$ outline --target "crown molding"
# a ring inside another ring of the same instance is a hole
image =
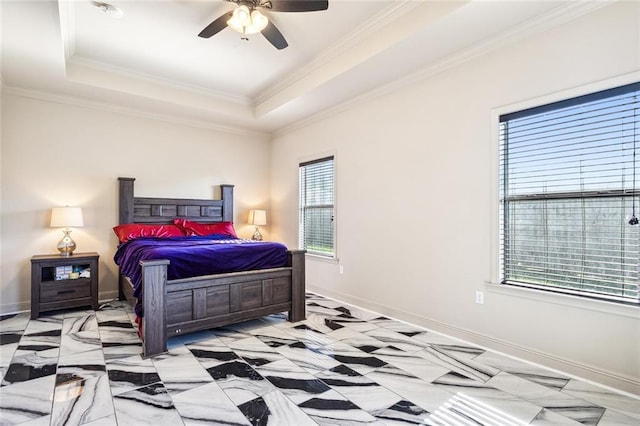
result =
[[[64,56],[65,72],[67,79],[73,81],[76,74],[70,68],[77,67],[84,67],[104,73],[117,75],[120,79],[129,78],[162,88],[168,88],[180,90],[208,97],[220,102],[224,102],[251,108],[252,104],[251,99],[246,97],[236,96],[202,87],[159,77],[130,69],[116,66],[89,59],[76,55],[75,7],[74,1],[64,0],[58,0],[58,6],[60,29]],[[91,81],[82,81],[86,84],[91,84]],[[101,83],[97,86],[105,87]]]
[[[10,94],[15,96],[54,103],[74,106],[84,108],[90,108],[96,110],[165,122],[197,128],[217,131],[235,135],[258,137],[268,137],[270,133],[254,130],[239,126],[233,126],[217,123],[210,120],[202,120],[181,118],[173,115],[158,113],[120,106],[102,102],[90,101],[83,98],[58,94],[13,86],[11,87],[3,86],[2,93]]]
[[[231,95],[224,93],[211,90],[200,86],[185,84],[185,83],[159,77],[137,71],[76,56],[74,56],[65,64],[67,69],[76,66],[89,68],[104,73],[113,74],[123,78],[129,78],[148,83],[162,87],[181,90],[200,95],[210,97],[222,102],[235,104],[246,107],[252,107],[250,99],[244,97]],[[68,79],[73,81],[73,76],[66,75]]]
[[[577,2],[568,2],[545,14],[522,23],[516,28],[489,39],[476,46],[459,52],[403,78],[366,92],[349,100],[323,110],[272,131],[262,131],[254,130],[249,127],[237,127],[204,120],[179,118],[171,115],[112,105],[107,103],[84,100],[78,97],[61,95],[18,87],[7,86],[0,78],[0,86],[4,92],[20,96],[97,109],[129,115],[172,122],[178,124],[242,135],[278,136],[302,128],[362,103],[385,95],[422,81],[478,57],[613,3],[619,0],[590,0]],[[259,95],[259,100],[271,94],[275,95],[298,82],[311,72],[320,69],[332,60],[348,52],[379,29],[381,25],[389,25],[412,11],[423,2],[417,1],[394,0],[393,4],[381,12],[373,19],[360,26],[339,43],[326,50],[316,59],[284,81]],[[75,67],[82,67],[117,76],[122,79],[130,79],[132,83],[145,82],[158,87],[184,91],[205,99],[209,97],[212,101],[225,102],[250,110],[253,105],[250,99],[225,95],[196,86],[192,86],[73,56],[66,64],[66,71]],[[72,9],[70,1],[60,0],[59,4],[62,23],[62,10]],[[72,47],[65,46],[65,52],[71,52]],[[66,23],[67,32],[73,31]],[[167,101],[179,107],[178,103]],[[153,95],[144,97],[155,99]],[[248,120],[256,120],[247,115]],[[102,83],[101,87],[109,88]]]
[[[410,2],[410,6],[403,7],[404,15],[398,19],[399,12],[393,14],[396,18],[388,24],[380,27],[374,32],[363,38],[349,43],[349,48],[339,49],[338,54],[324,61],[321,66],[309,72],[287,87],[261,103],[256,104],[254,109],[256,117],[263,117],[311,91],[358,66],[394,45],[401,42],[426,26],[453,12],[472,0],[463,0],[461,1],[443,2],[439,1],[427,2]],[[413,13],[406,13],[409,9]]]
[[[322,52],[319,56],[307,65],[303,67],[277,85],[271,86],[254,98],[235,96],[211,90],[202,86],[190,85],[124,68],[87,59],[76,55],[75,30],[75,11],[72,0],[58,0],[59,18],[65,61],[65,71],[75,65],[84,66],[107,73],[114,73],[122,77],[133,77],[150,83],[210,96],[224,102],[229,102],[246,106],[255,107],[293,85],[310,73],[321,68],[334,59],[347,52],[359,43],[377,33],[379,29],[390,24],[412,11],[420,5],[421,1],[393,0],[392,4],[361,25],[336,44]],[[67,72],[67,78],[72,79],[71,73]],[[458,0],[462,4],[467,1]]]
[[[345,111],[355,106],[416,84],[455,67],[504,47],[511,45],[529,37],[614,3],[620,0],[590,0],[578,2],[568,2],[556,8],[545,14],[529,20],[508,31],[502,33],[479,44],[449,56],[438,62],[400,79],[366,92],[347,101],[343,102],[273,131],[272,136],[280,136],[305,127]]]
[[[415,9],[419,5],[419,1],[393,0],[393,3],[380,12],[372,18],[367,20],[348,34],[335,44],[326,49],[310,62],[279,83],[269,87],[255,97],[253,102],[257,105],[264,102],[293,85],[309,74],[321,68],[334,59],[346,53],[355,46],[372,35],[379,31],[379,29],[390,24]]]

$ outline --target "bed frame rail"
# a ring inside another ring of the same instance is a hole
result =
[[[144,313],[141,330],[144,358],[167,351],[167,339],[172,336],[226,325],[288,310],[288,321],[297,322],[305,319],[305,250],[288,250],[287,267],[212,275],[167,281],[167,268],[169,261],[165,259],[142,261],[142,298]],[[213,200],[140,197],[134,197],[134,178],[119,177],[119,223],[171,223],[175,217],[204,222],[233,221],[233,185],[221,185],[221,200]],[[119,285],[120,298],[135,303],[130,281],[120,274]]]

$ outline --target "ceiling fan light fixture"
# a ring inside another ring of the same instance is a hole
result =
[[[259,11],[254,9],[251,14],[251,22],[250,26],[253,33],[261,32],[268,24],[268,18]]]
[[[248,7],[244,5],[241,5],[234,10],[231,18],[227,21],[227,25],[236,31],[244,34],[244,28],[251,23],[251,16]]]
[[[241,5],[234,10],[231,18],[227,21],[227,25],[236,31],[242,34],[252,34],[260,32],[268,25],[268,18],[257,10],[250,11],[248,7],[244,5]]]
[[[233,18],[231,19],[234,19],[239,23],[244,26],[248,25],[251,21],[251,13],[249,9],[246,5],[241,5],[235,9],[233,13]]]
[[[226,0],[237,5],[233,11],[229,10],[209,23],[197,36],[203,38],[209,38],[228,27],[241,34],[241,40],[248,40],[246,34],[260,33],[276,49],[281,50],[287,47],[288,43],[276,25],[256,9],[264,8],[276,12],[305,12],[322,11],[328,9],[328,0],[276,0]]]

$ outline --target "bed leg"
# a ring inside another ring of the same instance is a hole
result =
[[[162,353],[167,352],[167,331],[166,308],[167,264],[169,264],[169,260],[154,260],[150,261],[141,261],[140,263],[143,270],[142,279],[142,294],[144,314],[142,326],[143,342],[143,357],[148,357]]]
[[[306,317],[306,304],[305,295],[306,291],[305,272],[305,250],[292,250],[288,252],[288,262],[292,269],[292,307],[289,312],[288,319],[291,322],[303,321]]]
[[[118,300],[123,301],[121,300],[126,300],[126,296],[123,290],[124,281],[124,277],[119,272],[118,287]]]

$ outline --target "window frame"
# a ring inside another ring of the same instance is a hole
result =
[[[323,260],[332,261],[337,261],[337,235],[336,206],[337,202],[336,189],[336,163],[336,156],[334,153],[314,156],[307,160],[299,161],[298,168],[298,244],[299,248],[307,251],[307,255]],[[303,167],[325,162],[332,161],[332,178],[333,182],[332,189],[332,204],[314,206],[326,208],[330,207],[332,211],[331,219],[332,225],[332,250],[331,254],[310,250],[305,247],[305,243],[303,227],[304,225],[302,212],[304,208],[310,208],[302,205],[302,201],[301,197],[302,191],[302,183],[301,172]]]
[[[640,79],[637,74],[633,73],[627,75],[585,86],[493,109],[491,113],[492,126],[491,133],[492,170],[491,175],[491,196],[493,201],[491,205],[491,234],[490,239],[492,260],[491,264],[490,279],[484,282],[489,290],[506,294],[517,295],[540,293],[546,301],[556,298],[560,300],[584,300],[599,304],[603,302],[608,305],[633,308],[640,306],[640,295],[635,299],[624,299],[613,297],[608,297],[604,294],[592,294],[559,287],[551,287],[515,282],[503,282],[503,262],[500,253],[503,248],[503,242],[501,238],[501,194],[500,187],[501,181],[504,177],[500,171],[500,148],[501,144],[500,127],[500,118],[505,115],[522,113],[528,110],[540,109],[551,106],[555,103],[565,103],[564,107],[571,102],[580,102],[579,97],[588,98],[598,92],[610,90],[613,95],[620,86],[640,83]],[[638,183],[636,179],[635,195],[639,193]],[[636,203],[636,216],[639,214]],[[618,193],[624,193],[623,189]],[[610,196],[615,194],[606,194]]]

